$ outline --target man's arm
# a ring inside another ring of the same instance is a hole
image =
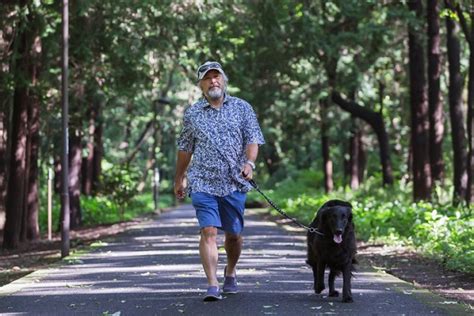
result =
[[[174,193],[178,199],[183,199],[185,196],[185,187],[184,183],[185,175],[186,171],[191,160],[192,154],[191,152],[182,151],[178,151],[177,158],[176,170],[174,188]]]
[[[246,155],[247,161],[251,161],[249,163],[245,163],[242,169],[242,176],[247,180],[251,180],[253,176],[253,169],[251,163],[255,163],[256,160],[258,155],[258,144],[254,143],[255,144],[248,144],[246,148]]]

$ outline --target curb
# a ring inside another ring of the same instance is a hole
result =
[[[0,298],[6,296],[13,294],[22,290],[23,288],[32,283],[37,283],[41,281],[41,279],[56,271],[59,268],[55,267],[54,268],[50,268],[37,270],[33,272],[2,287],[0,287]]]
[[[442,310],[449,315],[457,316],[458,315],[468,315],[473,313],[473,309],[467,304],[445,298],[426,289],[420,288],[408,282],[398,278],[386,272],[369,266],[368,268],[372,269],[383,278],[397,284],[392,288],[396,291],[408,295],[412,295],[415,299],[424,304],[431,307]]]

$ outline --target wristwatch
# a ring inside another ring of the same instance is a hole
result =
[[[255,170],[256,166],[254,162],[250,160],[247,160],[246,163],[247,164],[251,166],[252,170]]]

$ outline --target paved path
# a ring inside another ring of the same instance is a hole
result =
[[[0,315],[7,315],[215,315],[468,315],[467,310],[435,295],[416,290],[405,282],[367,267],[359,267],[353,282],[354,304],[342,304],[339,299],[314,294],[312,287],[312,272],[305,263],[305,234],[302,230],[290,231],[272,223],[263,221],[250,212],[246,218],[245,249],[241,257],[238,273],[238,278],[241,292],[217,302],[203,302],[202,299],[206,285],[198,254],[198,231],[193,211],[187,204],[160,215],[157,220],[144,223],[131,229],[89,253],[70,259],[70,263],[47,270],[40,270],[22,279],[0,288]],[[219,266],[219,276],[223,274],[224,258],[222,254]],[[337,288],[342,287],[339,277],[336,283]],[[222,246],[222,233],[219,238]]]

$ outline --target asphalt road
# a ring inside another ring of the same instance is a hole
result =
[[[183,205],[175,209],[164,213],[155,220],[143,223],[112,239],[84,254],[68,258],[67,262],[50,269],[37,271],[0,289],[0,315],[184,315],[469,315],[468,308],[422,290],[416,289],[407,283],[367,266],[359,266],[352,283],[354,303],[341,303],[341,298],[327,298],[327,290],[321,295],[313,294],[312,272],[305,263],[306,248],[304,231],[280,226],[264,220],[250,211],[246,217],[246,228],[244,234],[244,248],[238,268],[239,294],[229,296],[218,302],[202,302],[206,284],[198,253],[198,230],[193,209],[188,205]],[[221,280],[225,263],[224,251],[221,246],[219,265]],[[336,288],[342,288],[342,281],[339,277],[336,282]],[[218,238],[222,246],[222,233]]]

